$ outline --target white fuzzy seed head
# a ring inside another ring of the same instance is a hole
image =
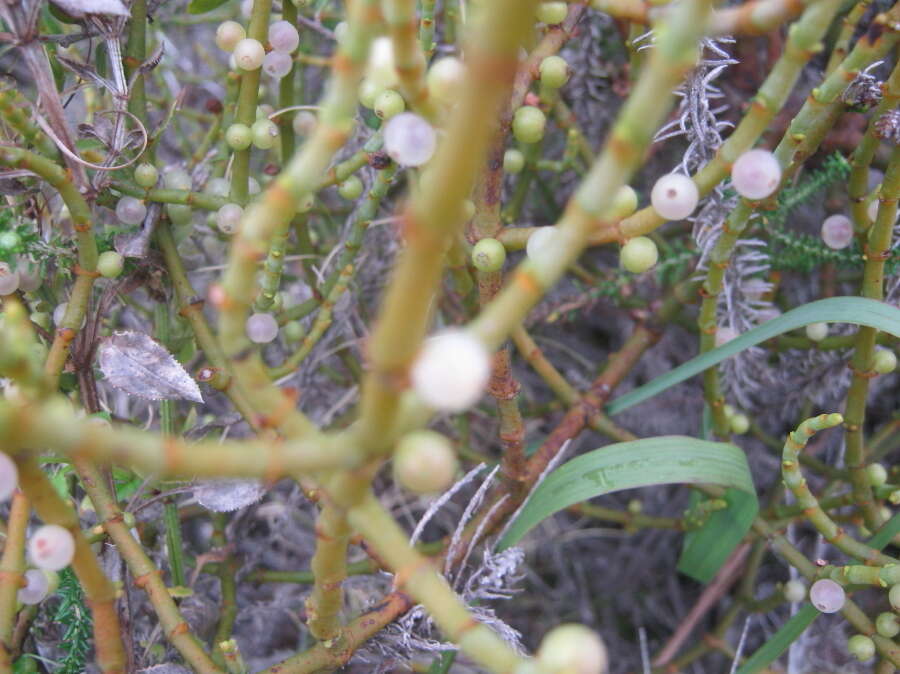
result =
[[[733,165],[731,173],[732,183],[736,191],[742,196],[748,199],[757,200],[770,196],[777,188],[781,180],[782,171],[779,163],[772,152],[761,149],[754,149],[742,154]]]
[[[478,339],[461,329],[449,329],[426,340],[413,365],[410,374],[413,388],[426,404],[437,410],[451,412],[461,412],[475,404],[481,396],[487,384],[490,374],[490,355]]]
[[[848,247],[853,240],[854,236],[853,224],[849,218],[841,214],[835,214],[826,218],[823,222],[821,230],[821,236],[825,244],[829,247],[836,250],[842,249]]]
[[[690,215],[695,209],[699,200],[699,192],[695,183],[688,177],[680,174],[670,173],[659,178],[654,185],[651,192],[651,203],[654,209],[660,216],[668,220],[681,220]]]
[[[254,313],[247,319],[246,326],[246,332],[248,337],[252,342],[260,344],[268,343],[274,340],[277,336],[279,328],[277,321],[272,314],[266,313]]]
[[[17,291],[20,285],[20,275],[18,271],[13,271],[9,265],[4,262],[0,262],[0,295],[9,295]]]
[[[6,501],[12,496],[18,484],[18,473],[16,465],[13,461],[7,454],[0,452],[0,501]]]
[[[608,654],[604,643],[594,631],[580,624],[564,624],[553,629],[545,635],[537,652],[537,660],[543,671],[559,674],[605,674],[608,670]]]
[[[802,601],[806,595],[806,586],[801,580],[792,580],[785,583],[783,590],[784,595],[787,600],[794,603]]]
[[[267,75],[276,79],[281,79],[290,73],[293,63],[293,59],[289,54],[278,51],[273,51],[265,55],[262,66],[263,70]]]
[[[265,56],[265,50],[262,44],[257,40],[250,38],[246,38],[239,41],[234,48],[233,54],[235,63],[239,69],[246,71],[252,71],[261,67]]]
[[[246,31],[242,25],[234,21],[228,21],[221,23],[217,28],[215,38],[216,45],[222,50],[229,53],[233,51],[238,43],[246,37]]]
[[[815,342],[821,341],[827,337],[829,329],[829,326],[827,322],[818,322],[807,325],[805,329],[806,336],[811,340]]]
[[[230,203],[222,206],[216,213],[216,224],[219,230],[226,234],[233,234],[239,226],[240,220],[243,215],[243,209],[239,204]]]
[[[400,165],[416,167],[421,166],[428,162],[434,154],[437,143],[436,133],[429,123],[423,118],[413,113],[406,112],[397,115],[389,120],[384,129],[384,147],[390,157]]]
[[[46,524],[39,528],[28,541],[28,552],[30,560],[36,567],[53,571],[59,571],[71,563],[75,550],[75,542],[71,533],[63,527],[53,524]]]
[[[299,45],[299,34],[295,26],[287,20],[282,20],[273,23],[269,26],[268,35],[268,41],[274,51],[289,54],[295,51]]]
[[[30,569],[24,572],[25,586],[18,590],[17,597],[18,601],[26,605],[34,605],[40,603],[49,594],[50,588],[50,581],[46,574],[41,569]]]
[[[133,197],[127,196],[123,196],[117,203],[115,211],[118,219],[125,224],[133,225],[137,225],[142,223],[146,215],[146,207],[142,201]]]
[[[439,433],[428,430],[420,430],[408,434],[402,438],[398,444],[393,460],[394,475],[397,482],[411,491],[418,493],[433,493],[443,491],[453,483],[458,464],[455,452],[449,440]]]
[[[465,75],[465,67],[462,61],[455,57],[450,56],[438,59],[429,69],[426,78],[427,87],[430,96],[444,105],[451,105],[458,100],[461,85]]]
[[[843,607],[846,597],[843,587],[836,582],[830,579],[820,579],[814,583],[810,588],[809,595],[809,599],[816,609],[823,613],[834,613],[838,611]]]

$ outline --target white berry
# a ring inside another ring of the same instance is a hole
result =
[[[117,203],[115,211],[118,219],[125,224],[133,225],[137,225],[142,223],[146,215],[147,209],[143,202],[133,197],[127,196],[123,196]]]
[[[846,598],[844,589],[836,582],[830,579],[820,579],[811,586],[809,593],[810,600],[817,610],[823,613],[834,613],[840,610],[843,606]]]
[[[276,79],[281,79],[289,74],[293,65],[293,59],[289,54],[278,51],[273,51],[265,55],[262,66],[263,71],[268,75]]]
[[[880,202],[878,198],[873,198],[869,204],[867,208],[867,214],[869,219],[873,222],[876,220],[879,208]]]
[[[255,313],[248,318],[246,324],[246,332],[248,337],[252,342],[261,344],[273,341],[277,336],[279,327],[277,321],[272,314],[266,313]]]
[[[41,569],[28,569],[24,574],[25,586],[18,590],[17,597],[18,601],[26,605],[32,605],[40,603],[49,594],[50,586],[50,582],[46,574]]]
[[[783,592],[786,599],[791,602],[802,602],[806,595],[806,586],[801,580],[791,580],[784,585]]]
[[[16,465],[13,461],[7,454],[0,452],[0,501],[6,501],[13,495],[18,483],[18,473]]]
[[[781,180],[782,173],[780,164],[773,153],[762,149],[755,149],[744,153],[735,162],[732,168],[731,175],[732,183],[736,191],[742,196],[748,199],[757,200],[770,196],[777,188]]]
[[[384,148],[394,161],[401,165],[416,167],[421,166],[428,162],[434,154],[437,143],[436,133],[430,124],[423,118],[413,113],[406,112],[397,115],[388,121],[384,130]]]
[[[396,87],[399,80],[395,69],[395,65],[393,44],[390,38],[382,36],[372,40],[367,68],[366,78],[376,84],[380,89]]]
[[[75,542],[73,536],[67,529],[55,524],[46,524],[39,528],[28,541],[28,551],[30,560],[37,568],[58,571],[69,565],[73,558],[75,550]]]
[[[299,45],[299,34],[295,26],[287,20],[281,20],[270,25],[268,32],[268,40],[273,50],[287,54],[294,52]]]
[[[536,262],[541,260],[548,259],[555,255],[558,247],[558,240],[557,236],[559,229],[554,226],[545,226],[537,228],[529,237],[526,246],[526,254],[529,259]]]
[[[408,434],[402,438],[398,444],[393,460],[394,475],[397,482],[411,491],[419,493],[432,493],[442,491],[451,485],[457,470],[457,460],[455,452],[449,440],[439,433],[428,430],[420,430]]]
[[[837,250],[845,248],[850,245],[854,237],[853,225],[850,219],[841,214],[835,214],[830,216],[824,220],[821,230],[821,236],[825,244],[829,247]]]
[[[605,674],[608,670],[608,654],[605,645],[597,633],[581,624],[564,624],[553,629],[544,636],[537,653],[537,660],[543,671],[562,674]]]
[[[429,93],[434,99],[443,104],[450,105],[458,100],[460,87],[465,75],[465,67],[459,59],[451,56],[439,59],[432,64],[427,73],[426,80]]]
[[[474,405],[480,398],[487,384],[491,370],[489,353],[477,338],[460,329],[450,329],[426,340],[411,369],[411,379],[414,390],[428,405],[438,410],[450,412],[460,412]]]
[[[234,48],[233,54],[237,67],[245,71],[252,71],[261,67],[265,56],[265,50],[262,44],[257,40],[250,38],[246,38],[239,41]]]
[[[226,234],[233,234],[238,228],[243,213],[243,209],[239,204],[230,203],[222,206],[216,213],[216,224],[219,230]]]
[[[8,264],[4,262],[0,262],[0,295],[9,295],[17,291],[20,285],[20,275],[18,271],[13,271]]]
[[[719,347],[738,337],[740,333],[733,328],[726,326],[721,326],[716,329],[715,336],[715,346]]]
[[[828,333],[829,327],[827,322],[818,322],[807,325],[805,329],[806,335],[809,339],[815,342],[821,341],[827,337]]]
[[[659,178],[654,185],[651,192],[651,203],[654,209],[662,217],[668,220],[680,220],[685,218],[693,212],[699,200],[699,192],[695,183],[688,177],[680,174],[670,173]]]
[[[215,40],[216,45],[225,52],[232,52],[237,44],[246,37],[246,31],[242,25],[234,21],[229,21],[224,22],[219,25],[216,31]]]

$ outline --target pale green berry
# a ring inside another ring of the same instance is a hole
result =
[[[186,225],[192,221],[193,211],[189,205],[171,204],[166,204],[166,212],[173,225],[180,226]]]
[[[506,173],[513,174],[518,174],[523,170],[525,163],[525,158],[522,152],[517,149],[511,148],[505,151],[503,159],[503,169]]]
[[[358,90],[358,99],[363,106],[370,109],[374,108],[375,102],[380,93],[385,90],[385,87],[370,79],[363,79]]]
[[[232,150],[239,151],[247,149],[250,145],[253,139],[253,135],[250,128],[246,125],[241,123],[234,123],[227,128],[225,136],[226,142]]]
[[[556,1],[551,2],[541,2],[538,6],[536,12],[537,19],[541,22],[550,25],[558,25],[564,21],[568,12],[568,6],[566,2]]]
[[[401,95],[392,89],[384,89],[375,99],[373,109],[376,115],[383,120],[387,120],[405,111],[405,103]]]
[[[153,187],[156,185],[158,178],[158,171],[154,165],[149,163],[141,163],[135,168],[134,175],[135,182],[140,186],[148,189]]]
[[[300,321],[291,321],[283,326],[283,333],[286,339],[291,342],[298,342],[304,337],[305,333],[303,325]]]
[[[623,185],[617,191],[609,215],[614,220],[621,220],[631,215],[636,211],[638,204],[638,196],[634,189],[628,185]]]
[[[802,581],[798,580],[791,580],[784,584],[783,592],[786,599],[791,602],[802,602],[806,595],[806,587]]]
[[[348,200],[353,201],[359,198],[363,191],[363,184],[359,177],[351,175],[338,185],[338,192],[341,197]]]
[[[606,646],[598,635],[584,625],[576,624],[562,624],[546,634],[539,647],[536,658],[543,671],[555,674],[604,674],[608,671],[609,661]]]
[[[253,145],[258,148],[263,150],[267,150],[272,148],[279,136],[279,131],[277,126],[270,120],[266,118],[262,118],[255,121],[251,128],[252,140]]]
[[[432,98],[445,105],[449,105],[458,100],[459,91],[465,75],[465,67],[461,61],[455,57],[450,56],[436,60],[430,67],[426,76],[426,82],[429,94]]]
[[[515,111],[512,127],[515,138],[522,143],[530,144],[537,143],[543,138],[546,124],[546,116],[539,108],[532,106],[522,106]]]
[[[506,257],[506,250],[503,244],[495,238],[483,238],[476,243],[472,251],[472,262],[476,269],[485,272],[494,272],[499,271],[503,267]]]
[[[543,59],[539,66],[540,82],[544,85],[553,89],[557,89],[565,85],[569,77],[569,67],[567,62],[561,57],[557,55],[552,55]]]
[[[871,659],[875,654],[875,645],[872,639],[864,635],[858,634],[853,636],[848,640],[847,647],[849,653],[861,661],[866,661]]]
[[[452,484],[457,470],[457,460],[455,452],[450,442],[445,436],[430,430],[419,430],[405,435],[398,444],[393,460],[394,476],[398,483],[411,491],[418,493],[432,493],[442,491]]]
[[[889,598],[889,602],[894,610],[900,612],[900,584],[894,584],[890,589],[888,594]]]
[[[888,479],[888,474],[886,469],[881,463],[871,463],[866,468],[867,479],[870,485],[875,486],[880,486],[885,484]]]
[[[873,369],[879,374],[885,375],[893,372],[897,367],[898,362],[896,354],[892,350],[886,349],[878,349],[873,356]]]
[[[893,613],[889,612],[883,612],[877,616],[875,623],[877,632],[882,636],[888,638],[894,638],[900,631],[900,617]]]
[[[732,432],[739,435],[743,435],[749,430],[750,424],[749,418],[744,413],[736,413],[729,421]]]
[[[723,407],[723,411],[726,418],[730,420],[737,412],[733,406],[729,404],[725,404]]]
[[[805,329],[806,335],[809,339],[815,342],[821,341],[827,337],[829,328],[828,322],[818,322],[807,325]]]
[[[99,255],[97,262],[97,270],[104,278],[117,278],[121,273],[124,266],[124,259],[122,255],[115,251],[105,251]]]
[[[246,31],[242,25],[234,21],[228,21],[221,23],[217,28],[215,38],[215,43],[219,49],[229,53],[233,51],[238,43],[246,37]]]
[[[621,249],[620,257],[623,267],[630,272],[635,273],[641,273],[645,272],[654,266],[658,260],[658,250],[654,241],[648,237],[640,236],[628,241]]]

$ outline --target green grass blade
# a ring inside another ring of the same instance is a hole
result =
[[[851,323],[875,328],[900,337],[900,309],[876,300],[857,297],[835,297],[812,302],[796,308],[745,333],[723,345],[701,355],[642,386],[612,401],[606,408],[607,415],[613,415],[644,401],[746,349],[786,332],[817,322]]]
[[[718,443],[682,436],[662,436],[610,445],[576,457],[551,472],[534,491],[497,546],[502,550],[516,544],[527,532],[545,518],[571,505],[600,495],[631,488],[661,484],[682,483],[706,483],[735,488],[755,496],[755,490],[744,453],[736,446],[726,443]]]

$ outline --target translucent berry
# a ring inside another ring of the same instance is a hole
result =
[[[247,319],[246,326],[246,332],[248,337],[252,342],[260,344],[272,342],[277,336],[279,328],[277,321],[274,316],[268,313],[254,313]]]
[[[438,59],[432,64],[427,73],[426,80],[429,94],[432,98],[445,105],[450,105],[458,100],[460,88],[465,76],[465,66],[458,58],[450,56]]]
[[[526,254],[528,258],[535,262],[555,256],[557,249],[557,240],[558,228],[554,226],[544,226],[536,229],[529,237],[526,246]]]
[[[350,174],[345,180],[338,184],[338,192],[341,197],[348,200],[353,201],[360,197],[364,188],[363,184],[359,177]]]
[[[389,37],[382,36],[373,40],[371,44],[369,58],[367,65],[366,78],[371,81],[382,89],[396,87],[399,81],[395,68],[395,64],[393,44]]]
[[[883,612],[877,616],[875,623],[878,634],[887,638],[892,638],[900,634],[900,617],[893,613],[887,612]]]
[[[609,663],[607,650],[604,643],[597,633],[581,624],[564,624],[554,628],[545,635],[539,647],[536,657],[542,671],[564,674],[605,674],[608,670]]]
[[[243,214],[243,209],[239,204],[230,203],[222,206],[216,213],[216,225],[220,231],[226,234],[233,234],[237,229]]]
[[[539,142],[543,137],[546,124],[546,116],[538,107],[525,105],[517,109],[514,115],[512,126],[513,133],[516,139],[522,143],[531,144]]]
[[[558,25],[564,21],[568,12],[568,7],[567,2],[557,1],[551,2],[540,2],[537,8],[536,12],[537,20],[549,25]]]
[[[829,247],[837,250],[845,248],[849,246],[853,240],[854,236],[853,224],[849,218],[841,214],[836,214],[828,217],[824,220],[821,230],[821,236],[825,244]]]
[[[773,153],[762,149],[756,149],[743,153],[734,163],[731,173],[732,184],[737,192],[746,199],[757,200],[765,198],[774,193],[780,183],[782,173],[780,164]]]
[[[246,37],[246,31],[242,25],[234,21],[228,21],[221,23],[217,28],[215,38],[216,45],[222,50],[226,52],[233,52],[237,44]]]
[[[735,413],[729,421],[729,424],[733,433],[740,435],[746,434],[750,427],[750,422],[748,417],[742,413]]]
[[[134,175],[135,182],[140,186],[148,189],[153,187],[156,185],[158,178],[158,171],[154,165],[149,163],[141,163],[135,168]]]
[[[39,569],[30,569],[24,572],[25,585],[18,590],[17,597],[18,601],[26,605],[34,605],[39,603],[48,596],[50,589],[50,581],[44,571]]]
[[[231,187],[230,183],[227,179],[220,177],[210,178],[206,185],[205,191],[210,194],[222,197],[226,197],[229,196]]]
[[[886,483],[888,479],[888,475],[887,471],[883,465],[879,463],[871,463],[866,467],[866,471],[868,482],[873,486],[880,486]]]
[[[12,495],[18,484],[18,473],[16,465],[12,459],[6,454],[0,451],[0,501],[7,501]]]
[[[380,119],[387,120],[392,118],[401,113],[405,110],[405,102],[400,94],[391,89],[385,89],[375,98],[373,110]]]
[[[37,568],[58,571],[69,565],[73,558],[75,550],[75,542],[73,536],[67,529],[55,524],[46,524],[37,529],[28,541],[28,551],[30,560]]]
[[[341,21],[335,25],[333,31],[335,39],[339,44],[343,43],[348,33],[349,27],[346,21]]]
[[[290,21],[282,20],[273,23],[269,26],[268,35],[268,41],[273,50],[287,54],[294,52],[299,45],[299,34],[295,26]]]
[[[306,335],[303,325],[300,321],[289,321],[283,328],[283,332],[286,339],[290,342],[298,342]]]
[[[539,67],[540,83],[553,89],[557,89],[565,85],[569,77],[569,67],[567,62],[561,57],[557,55],[551,55],[542,60]]]
[[[279,136],[279,131],[277,125],[266,117],[255,121],[251,128],[252,140],[253,145],[258,148],[264,150],[271,149],[274,145]]]
[[[830,579],[819,579],[810,588],[809,595],[809,599],[816,609],[823,613],[834,613],[838,611],[843,607],[845,600],[845,592],[842,586]]]
[[[187,171],[180,167],[172,166],[164,171],[163,176],[163,184],[167,189],[182,190],[192,190],[192,179]]]
[[[226,142],[232,150],[239,151],[247,149],[250,145],[253,139],[253,135],[250,128],[246,125],[241,123],[234,123],[227,128],[225,136]]]
[[[896,354],[892,350],[886,349],[877,349],[873,357],[873,369],[879,374],[883,375],[892,373],[897,367],[898,362]]]
[[[410,491],[421,493],[431,493],[443,491],[453,483],[458,464],[455,452],[449,440],[439,433],[428,430],[419,430],[407,434],[400,440],[393,458],[393,470],[396,481]]]
[[[723,407],[723,411],[725,416],[729,420],[737,414],[736,410],[733,406],[729,404],[725,404]]]
[[[628,185],[623,185],[618,189],[608,216],[615,220],[621,220],[631,215],[636,211],[638,204],[638,196],[634,189]]]
[[[303,110],[298,112],[297,112],[293,119],[292,124],[295,133],[299,136],[305,137],[311,135],[314,131],[317,125],[317,118],[313,113]]]
[[[639,236],[629,240],[622,248],[620,254],[621,263],[625,269],[633,273],[641,273],[645,272],[654,266],[658,260],[658,250],[654,241],[647,237]]]
[[[117,203],[115,210],[117,218],[123,223],[133,225],[137,225],[142,223],[146,215],[146,207],[142,201],[133,197],[127,196],[123,196]]]
[[[170,221],[176,226],[186,225],[192,221],[193,217],[193,209],[188,205],[170,203],[165,205],[165,209]]]
[[[293,65],[293,59],[289,54],[277,51],[271,51],[264,58],[262,66],[264,72],[271,77],[277,79],[281,79],[289,74]]]
[[[900,612],[900,584],[895,584],[890,588],[888,596],[889,596],[889,602],[894,610]]]
[[[785,583],[783,590],[784,595],[787,600],[794,603],[803,601],[806,595],[806,586],[801,580],[792,580]]]
[[[699,200],[699,192],[695,183],[688,177],[680,174],[670,173],[659,178],[654,185],[651,192],[651,203],[654,209],[661,217],[670,220],[680,220],[685,218],[693,212]]]
[[[97,263],[97,270],[104,278],[117,278],[121,273],[124,266],[124,259],[122,255],[115,251],[105,251],[99,255]]]
[[[0,295],[10,295],[17,291],[20,285],[20,275],[18,271],[13,271],[9,265],[4,262],[0,262]]]
[[[233,54],[235,62],[239,69],[246,71],[252,71],[261,67],[265,56],[265,50],[262,44],[257,40],[250,38],[244,38],[238,42],[234,48]]]
[[[506,257],[506,250],[503,244],[495,238],[482,238],[474,246],[472,252],[472,261],[474,266],[479,270],[485,272],[494,272],[499,271],[503,267]]]
[[[848,652],[859,660],[864,661],[872,659],[875,654],[875,645],[873,641],[870,637],[861,634],[857,634],[849,638],[847,645]]]
[[[818,322],[816,323],[812,323],[806,326],[805,329],[806,336],[811,340],[815,342],[821,341],[827,337],[829,329],[828,323],[824,322]]]
[[[358,88],[358,98],[361,104],[366,108],[373,109],[378,96],[385,88],[371,79],[363,79]]]
[[[505,151],[503,159],[503,169],[506,173],[513,174],[517,174],[521,172],[525,164],[525,159],[523,153],[517,149],[512,148]]]
[[[434,154],[437,143],[436,133],[429,123],[421,117],[413,113],[404,112],[390,119],[384,129],[384,147],[389,156],[400,165],[416,167],[421,166],[428,162]]]
[[[489,353],[477,338],[460,329],[449,329],[426,340],[411,369],[411,379],[413,388],[426,404],[440,411],[460,412],[474,405],[480,398],[487,384],[491,370]]]

